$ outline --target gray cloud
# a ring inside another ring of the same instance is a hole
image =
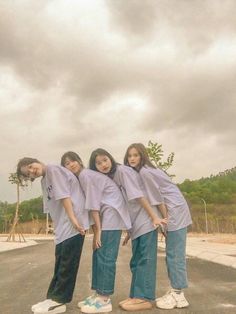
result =
[[[212,0],[202,1],[194,0],[190,1],[182,0],[162,0],[158,1],[154,0],[142,1],[136,0],[124,1],[126,0],[112,1],[107,0],[106,2],[110,10],[110,24],[117,30],[121,31],[128,40],[136,44],[146,45],[148,41],[153,40],[157,42],[164,37],[169,40],[175,42],[177,46],[181,45],[185,49],[192,53],[203,53],[212,43],[218,36],[222,36],[230,34],[234,35],[236,28],[235,14],[236,9],[234,0],[227,0],[223,2],[220,0]]]
[[[17,160],[26,155],[36,157],[46,162],[58,162],[62,153],[72,149],[80,153],[86,162],[92,150],[99,146],[109,149],[121,163],[126,148],[131,142],[140,141],[147,143],[149,139],[163,143],[167,152],[176,151],[176,163],[175,170],[179,179],[210,174],[218,168],[235,166],[233,155],[235,136],[235,80],[236,74],[235,47],[236,37],[235,2],[228,0],[223,2],[217,0],[195,1],[130,1],[97,1],[85,3],[65,0],[49,1],[0,1],[0,95],[1,145],[4,149],[6,156],[0,156],[0,170],[2,181],[7,187],[6,178],[15,166]],[[186,168],[186,164],[191,163],[196,154],[214,159],[214,163],[194,161],[194,167]],[[12,190],[0,195],[0,200],[11,199]],[[220,144],[228,161],[222,162],[222,158],[218,153]]]

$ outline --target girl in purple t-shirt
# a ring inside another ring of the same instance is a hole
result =
[[[46,165],[34,158],[25,157],[18,162],[17,169],[17,177],[21,180],[29,180],[34,181],[34,179],[42,177],[41,182],[43,197],[44,212],[49,213],[53,221],[55,234],[55,261],[54,274],[47,292],[47,299],[32,306],[32,310],[35,314],[58,313],[62,313],[66,311],[66,303],[71,302],[73,294],[83,246],[85,232],[89,227],[88,213],[84,210],[85,200],[84,196],[78,181],[70,171],[58,165]]]
[[[189,305],[182,290],[188,286],[187,278],[185,253],[186,249],[186,242],[187,226],[192,223],[190,212],[187,203],[179,189],[172,181],[170,177],[162,170],[154,167],[149,158],[145,146],[140,143],[134,143],[128,147],[125,155],[124,162],[127,165],[131,167],[139,173],[141,177],[147,193],[147,195],[151,205],[157,205],[159,201],[159,194],[161,195],[167,208],[168,214],[168,219],[166,243],[166,261],[169,279],[171,284],[171,288],[163,297],[156,299],[156,307],[164,309],[183,308]]]
[[[126,230],[131,228],[131,224],[129,214],[126,208],[121,192],[115,183],[109,177],[92,170],[84,168],[82,161],[76,153],[72,152],[66,152],[61,159],[61,164],[76,175],[84,192],[85,198],[85,209],[93,212],[93,217],[97,224],[97,229],[93,224],[94,235],[93,246],[92,277],[92,288],[95,292],[93,295],[78,303],[78,305],[83,313],[99,313],[112,311],[112,306],[110,296],[114,292],[114,288],[116,268],[116,263],[122,230]]]
[[[159,219],[156,207],[151,207],[146,198],[143,190],[141,187],[141,182],[139,174],[135,172],[129,167],[123,165],[117,164],[112,156],[108,152],[103,149],[97,149],[91,153],[89,164],[90,168],[107,175],[114,180],[122,192],[123,196],[126,201],[127,206],[131,219],[132,227],[123,243],[127,243],[130,236],[132,240],[132,256],[130,264],[132,275],[132,279],[129,298],[119,303],[119,304],[123,309],[128,311],[150,309],[152,306],[151,301],[155,299],[156,275],[157,238],[156,228],[162,223],[166,223],[166,219]],[[164,206],[160,196],[158,205],[161,209]]]

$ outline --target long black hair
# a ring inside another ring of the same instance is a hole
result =
[[[128,166],[130,166],[128,161],[129,151],[133,148],[135,148],[139,154],[140,156],[140,164],[138,168],[135,170],[139,171],[142,167],[146,165],[153,168],[156,168],[152,163],[149,157],[145,146],[141,143],[133,143],[127,148],[126,153],[124,159],[124,164]]]
[[[78,154],[74,152],[70,151],[67,151],[69,152],[64,153],[61,158],[61,165],[65,167],[66,160],[67,158],[72,161],[77,161],[82,167],[83,169],[84,167],[82,160]]]
[[[96,157],[99,156],[103,155],[108,157],[111,161],[112,166],[110,172],[106,174],[110,177],[113,178],[118,163],[115,160],[111,154],[104,149],[100,148],[99,148],[95,150],[91,153],[91,155],[89,161],[89,168],[92,170],[98,171],[96,167]]]

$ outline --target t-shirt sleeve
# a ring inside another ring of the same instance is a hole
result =
[[[140,171],[140,175],[144,185],[146,193],[147,193],[147,197],[151,205],[155,206],[156,205],[160,205],[158,204],[164,203],[164,199],[160,191],[160,188],[155,178],[154,174],[150,172],[146,169],[141,169]]]
[[[120,177],[122,187],[125,189],[127,197],[129,201],[135,199],[142,197],[144,197],[144,194],[141,188],[140,183],[140,179],[139,174],[135,172],[136,171],[130,168],[127,168],[123,167],[121,172]]]
[[[53,166],[48,169],[48,183],[50,188],[51,186],[53,196],[55,200],[58,200],[66,198],[71,196],[70,189],[69,179],[67,173],[63,170],[65,169],[58,167],[60,166]],[[50,195],[50,190],[49,193]]]
[[[102,186],[100,186],[95,182],[94,178],[90,177],[85,177],[87,178],[83,178],[83,188],[85,195],[86,199],[85,204],[85,209],[90,210],[100,210],[102,199],[103,195]]]

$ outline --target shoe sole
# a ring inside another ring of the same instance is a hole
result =
[[[137,311],[148,310],[152,309],[152,305],[151,303],[147,304],[149,303],[144,304],[140,303],[141,304],[129,304],[123,303],[125,304],[121,305],[121,308],[126,311]]]
[[[65,305],[59,308],[54,309],[49,311],[41,310],[34,311],[34,314],[57,314],[66,312],[66,307]]]
[[[103,313],[108,313],[112,312],[112,308],[108,310],[91,311],[87,312],[88,311],[84,312],[82,308],[81,311],[81,312],[87,314]]]
[[[162,307],[156,304],[156,307],[160,309],[164,309],[168,310],[177,308],[182,309],[180,308],[185,308],[189,306],[189,304],[187,305],[181,306],[177,306],[177,305],[173,307]]]
[[[77,306],[80,310],[82,307],[86,305],[87,304],[79,304],[78,302]]]

